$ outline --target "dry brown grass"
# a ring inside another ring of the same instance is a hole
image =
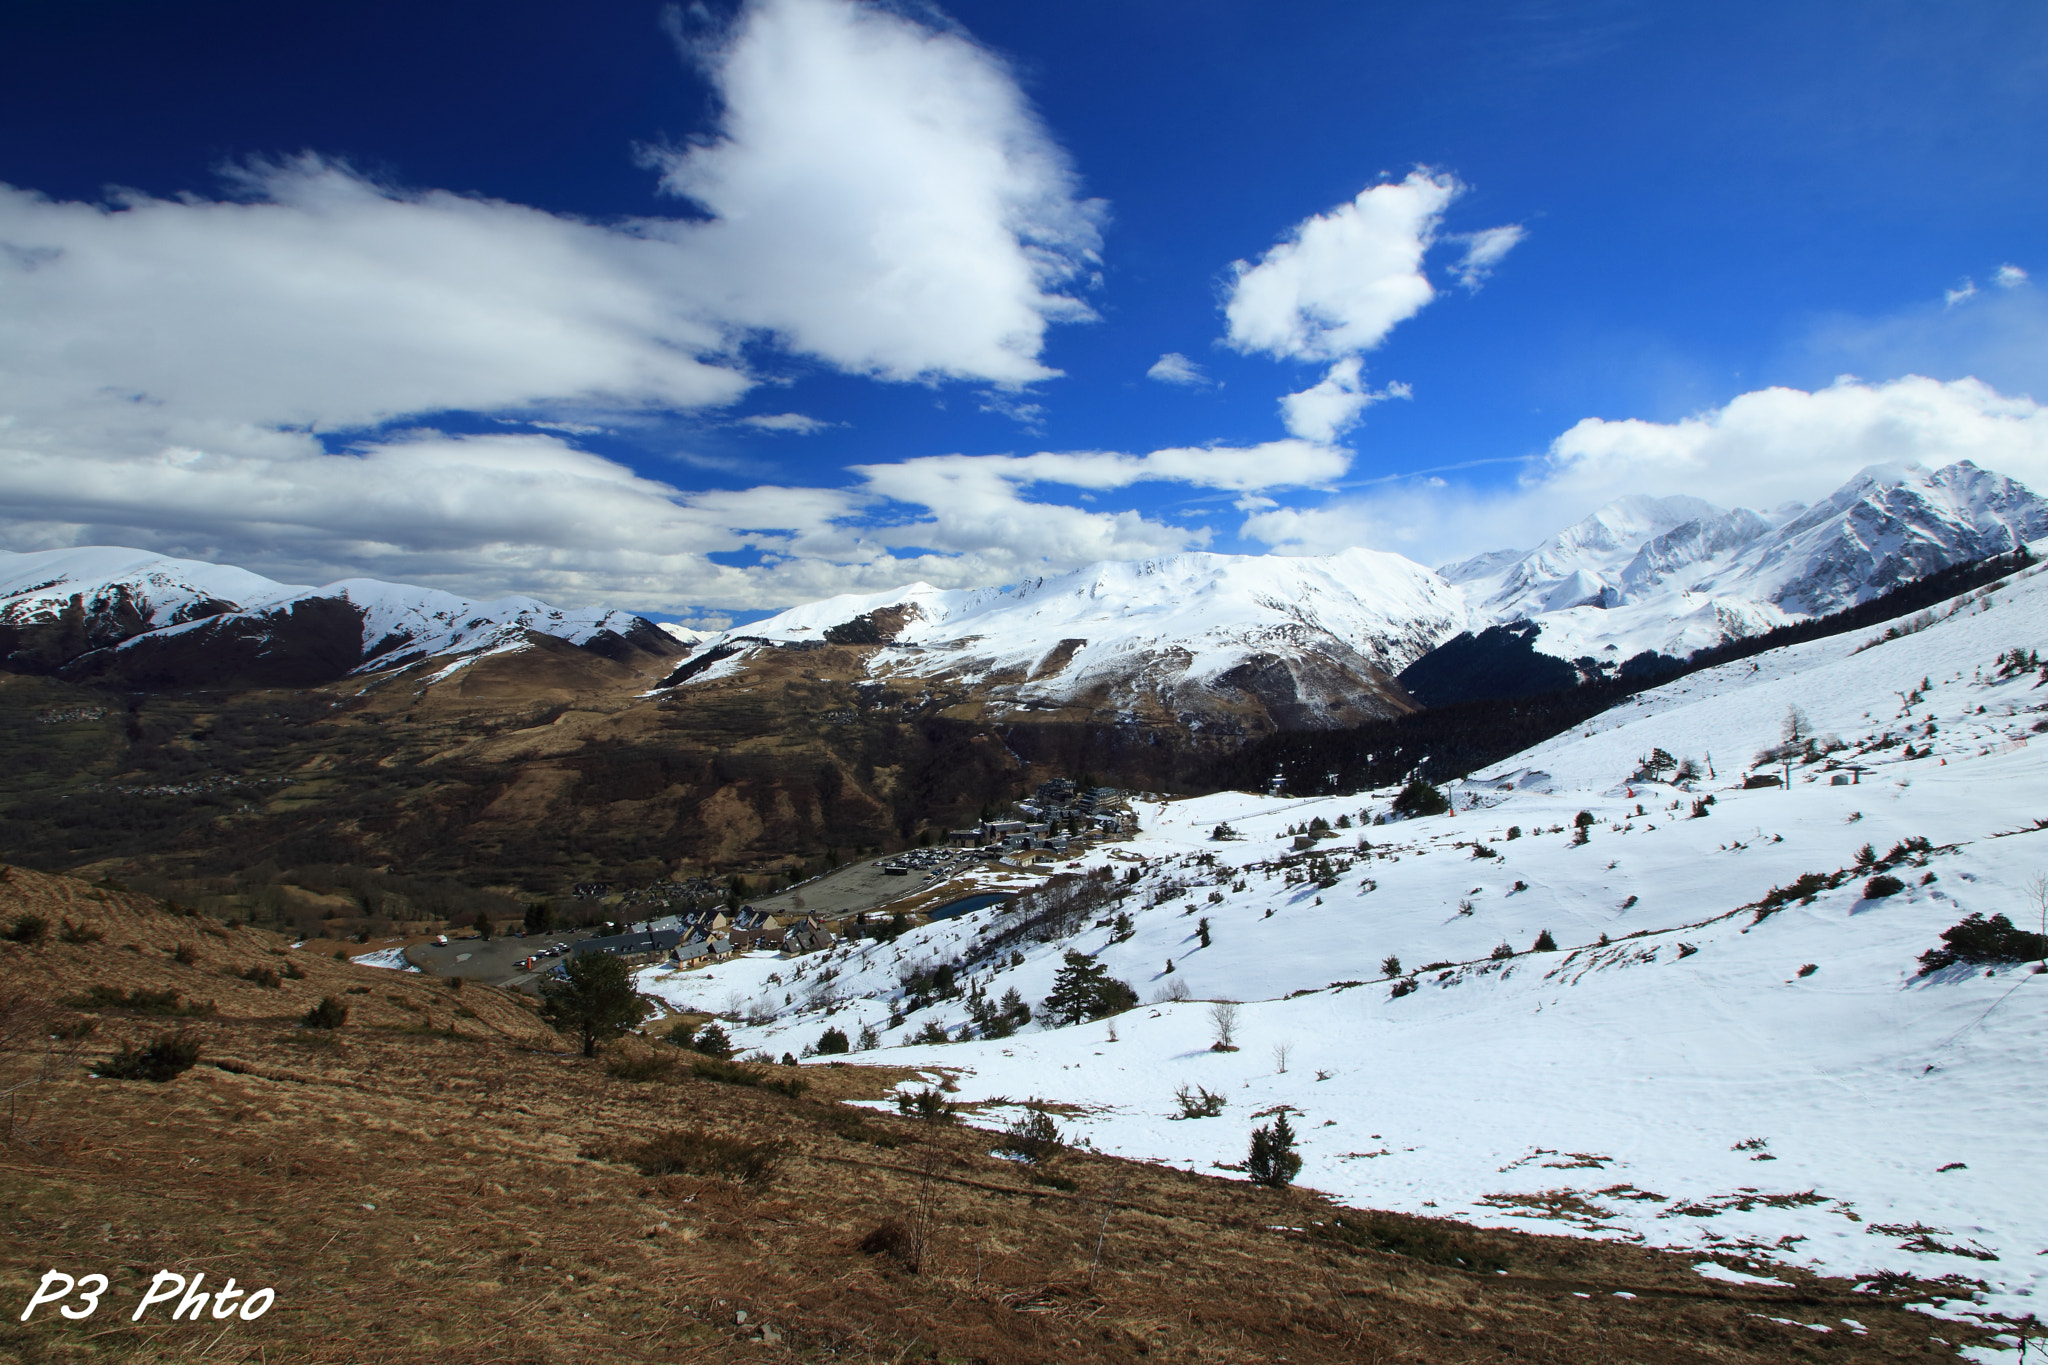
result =
[[[217,1014],[180,1021],[205,1047],[199,1066],[164,1084],[91,1080],[76,1066],[40,1089],[42,1104],[0,1156],[0,1356],[32,1361],[634,1362],[694,1360],[1026,1363],[1154,1360],[1219,1362],[1931,1360],[1967,1334],[1840,1283],[1803,1278],[1789,1290],[1707,1283],[1680,1258],[1626,1246],[1376,1215],[1342,1228],[1324,1200],[1069,1151],[1053,1163],[1069,1194],[990,1154],[990,1133],[850,1110],[832,1100],[880,1095],[907,1071],[853,1066],[804,1067],[815,1088],[800,1099],[675,1074],[666,1082],[622,1081],[543,1029],[519,999],[472,983],[459,997],[432,980],[308,958],[306,979],[269,989],[231,975],[282,950],[278,939],[245,929],[218,937],[136,899],[14,869],[0,887],[0,917],[47,906],[106,927],[104,943],[0,948],[0,977],[41,998],[73,997],[93,983],[213,999]],[[157,1268],[277,1288],[277,1307],[254,1324],[128,1319]],[[679,1131],[696,1133],[667,1165],[713,1170],[716,1143],[782,1145],[771,1176],[742,1183],[707,1174],[644,1175],[628,1162]],[[48,1268],[108,1274],[114,1285],[92,1319],[15,1321],[30,1289]],[[164,1021],[102,1011],[88,1060],[162,1030]],[[295,1017],[326,993],[351,1003],[350,1023],[328,1035],[296,1028]],[[905,1239],[919,1235],[921,1274],[907,1272]],[[1826,1336],[1772,1318],[1835,1324]],[[192,965],[171,956],[188,941],[200,949]],[[1108,1213],[1100,1267],[1089,1270]]]

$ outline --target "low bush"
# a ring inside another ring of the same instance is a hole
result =
[[[1225,1096],[1210,1092],[1198,1085],[1193,1092],[1184,1084],[1177,1089],[1175,1097],[1180,1107],[1179,1119],[1193,1119],[1219,1116],[1227,1104]]]
[[[858,1110],[835,1106],[826,1113],[822,1121],[829,1132],[844,1140],[866,1144],[882,1149],[893,1149],[900,1145],[894,1136],[881,1129],[869,1126]]]
[[[22,914],[16,918],[4,933],[4,938],[10,941],[33,946],[42,944],[49,936],[49,924],[46,918],[31,914]]]
[[[238,974],[240,978],[267,989],[281,989],[281,978],[277,972],[265,966],[258,965],[250,967]]]
[[[613,1057],[606,1065],[607,1074],[615,1078],[632,1082],[667,1081],[673,1077],[678,1063],[675,1057],[656,1054],[634,1054]]]
[[[711,1176],[758,1188],[771,1182],[787,1146],[781,1141],[751,1142],[698,1128],[676,1129],[602,1154],[635,1167],[644,1176],[683,1174]]]
[[[350,1009],[332,996],[326,996],[305,1014],[301,1021],[303,1027],[331,1030],[345,1026]]]
[[[795,1098],[799,1097],[809,1089],[809,1083],[800,1077],[776,1077],[755,1067],[718,1057],[700,1056],[691,1062],[692,1076],[718,1083],[763,1088]]]
[[[1051,1117],[1039,1108],[1030,1108],[1004,1131],[994,1150],[998,1153],[1013,1155],[1035,1165],[1043,1165],[1064,1149],[1064,1142]]]
[[[2020,929],[2013,925],[2004,914],[1995,914],[1988,920],[1974,911],[1941,935],[1944,946],[1922,954],[1919,960],[1921,975],[1959,964],[1996,965],[2048,958],[2048,936]]]
[[[820,1055],[848,1053],[851,1049],[850,1041],[844,1032],[836,1027],[825,1029],[814,1049]]]
[[[167,1082],[196,1064],[201,1054],[201,1043],[185,1034],[163,1034],[153,1042],[142,1048],[124,1046],[95,1070],[102,1078],[147,1081],[158,1083]]]
[[[1507,1269],[1507,1260],[1489,1241],[1452,1225],[1424,1219],[1402,1219],[1364,1214],[1348,1213],[1326,1222],[1311,1221],[1305,1230],[1310,1237],[1350,1247],[1394,1254],[1450,1268],[1491,1273]]]
[[[958,1120],[958,1107],[946,1099],[943,1091],[928,1087],[915,1092],[899,1092],[895,1097],[896,1106],[902,1115],[928,1122],[952,1123]]]
[[[104,931],[85,924],[74,924],[66,918],[62,922],[62,927],[59,934],[60,940],[67,944],[82,945],[104,941]]]
[[[93,985],[85,995],[68,999],[65,1003],[73,1008],[86,1009],[118,1009],[140,1014],[182,1017],[200,1017],[213,1015],[217,1009],[213,1001],[182,1003],[181,993],[175,990],[149,991],[139,989],[132,992],[116,987]]]
[[[868,1233],[859,1244],[859,1249],[867,1255],[886,1255],[914,1273],[920,1261],[917,1239],[909,1227],[899,1220],[892,1218],[886,1220]]]
[[[1865,899],[1880,899],[1898,894],[1905,889],[1904,883],[1899,879],[1888,874],[1880,874],[1869,879],[1864,886],[1863,895]]]
[[[1409,816],[1426,816],[1443,814],[1450,809],[1449,799],[1439,790],[1419,778],[1412,779],[1395,798],[1391,806],[1394,813]]]

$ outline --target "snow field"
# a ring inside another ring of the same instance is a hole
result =
[[[1302,800],[1229,793],[1139,808],[1143,834],[1077,861],[1116,870],[1134,933],[1116,943],[1106,907],[1068,942],[1022,944],[1024,961],[972,959],[971,945],[1014,911],[998,909],[798,960],[744,959],[649,984],[673,1000],[758,1010],[736,1039],[777,1056],[814,1042],[825,1027],[883,1030],[886,1061],[955,1071],[962,1100],[1045,1098],[1082,1108],[1061,1126],[1101,1150],[1203,1170],[1243,1161],[1249,1129],[1284,1104],[1301,1139],[1302,1182],[1356,1204],[1693,1249],[1760,1270],[1777,1261],[1834,1273],[1957,1277],[1939,1312],[2039,1312],[2048,1255],[2048,1156],[2035,1134],[2048,1086],[2048,978],[2021,966],[1916,975],[1918,956],[1972,910],[2039,927],[2027,883],[2048,868],[2048,744],[2029,744],[2048,699],[2035,674],[1996,678],[2002,651],[2048,646],[2048,577],[2033,574],[1925,630],[1860,652],[1867,634],[1814,642],[1679,680],[1456,786],[1454,815],[1356,828],[1360,811],[1385,811],[1391,791]],[[970,987],[1041,1001],[1069,947],[1095,956],[1148,1000],[1180,982],[1199,1000],[1154,1003],[1100,1022],[947,1045],[899,1045],[931,1019],[959,1033],[966,1002],[943,1000],[887,1029],[904,966],[967,957]],[[1739,776],[1795,706],[1868,770],[1856,786],[1795,765],[1792,789],[1739,790]],[[1894,867],[1906,891],[1867,901],[1867,871],[1759,921],[1744,907],[1806,872],[1833,873],[1916,835],[1935,844],[1923,864]],[[1318,816],[1355,822],[1316,846],[1340,872],[1333,887],[1290,880],[1288,829]],[[1692,792],[1628,780],[1652,746],[1716,765]],[[1207,999],[1243,1000],[1234,1053],[1212,1052]],[[1175,1119],[1177,1087],[1202,1085],[1228,1100],[1220,1118]],[[1417,989],[1394,999],[1380,960],[1396,953]],[[1597,817],[1582,847],[1569,834],[1580,809]],[[1528,951],[1546,928],[1559,950]],[[1244,838],[1211,841],[1222,820]]]

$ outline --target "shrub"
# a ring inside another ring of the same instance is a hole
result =
[[[1410,780],[1393,801],[1392,810],[1397,814],[1408,816],[1422,816],[1442,814],[1450,809],[1449,800],[1443,793],[1418,777]]]
[[[194,1017],[212,1015],[217,1010],[213,1002],[196,1002],[181,1004],[181,993],[175,990],[129,992],[117,987],[94,985],[82,996],[65,1001],[73,1008],[94,1009],[122,1009],[141,1014]]]
[[[297,980],[305,980],[308,974],[294,962],[287,962],[282,974],[286,979]]]
[[[1383,977],[1389,978],[1398,977],[1401,973],[1401,963],[1399,957],[1391,954],[1382,960],[1381,968]]]
[[[1505,836],[1506,840],[1514,840],[1519,839],[1522,835],[1521,827],[1512,824],[1507,830]]]
[[[1506,1259],[1472,1231],[1437,1221],[1348,1212],[1328,1222],[1311,1222],[1306,1230],[1313,1237],[1351,1247],[1399,1255],[1451,1268],[1488,1273],[1507,1269]]]
[[[1177,1117],[1184,1120],[1219,1116],[1227,1103],[1225,1096],[1210,1092],[1198,1085],[1192,1093],[1184,1083],[1176,1090],[1175,1097],[1181,1111]]]
[[[665,1081],[673,1077],[677,1064],[676,1057],[657,1054],[638,1054],[613,1058],[607,1065],[608,1074],[619,1079],[634,1082]]]
[[[197,960],[196,950],[192,944],[180,944],[173,954],[174,960],[182,965],[193,965]]]
[[[33,946],[42,944],[48,938],[49,926],[47,919],[33,914],[22,914],[15,919],[4,935],[7,940]]]
[[[1275,1188],[1280,1188],[1290,1185],[1302,1166],[1302,1159],[1293,1150],[1295,1138],[1284,1111],[1277,1116],[1274,1125],[1253,1130],[1246,1165],[1247,1174],[1253,1182]]]
[[[837,1028],[828,1028],[821,1036],[815,1048],[816,1052],[821,1055],[848,1053],[851,1049],[851,1044],[845,1032]]]
[[[1534,943],[1532,951],[1539,952],[1549,952],[1556,951],[1557,945],[1549,930],[1541,930]]]
[[[756,1187],[769,1184],[787,1147],[781,1141],[751,1142],[697,1128],[676,1129],[615,1150],[610,1156],[636,1167],[643,1176],[690,1174],[713,1176]]]
[[[167,1082],[197,1064],[201,1051],[201,1043],[185,1034],[162,1034],[152,1043],[140,1049],[124,1046],[97,1068],[96,1074],[104,1078],[130,1080],[142,1080],[159,1083]]]
[[[248,968],[239,974],[240,979],[246,980],[266,989],[281,989],[281,978],[277,972],[266,966],[256,965]]]
[[[1514,955],[1514,951],[1510,945],[1504,942],[1495,947],[1490,954],[1490,958],[1497,961],[1511,959]]]
[[[331,996],[326,996],[304,1015],[301,1022],[304,1027],[330,1030],[342,1027],[347,1021],[349,1010],[347,1006]]]
[[[1049,1115],[1039,1108],[1031,1107],[1006,1130],[994,1150],[1019,1157],[1035,1165],[1050,1161],[1064,1146],[1058,1130]]]
[[[1943,947],[1930,950],[1920,957],[1920,973],[1924,975],[1957,964],[2001,964],[2048,958],[2048,936],[2018,929],[2002,914],[1994,914],[1988,921],[1974,911],[1956,925],[1942,932]]]
[[[902,1221],[892,1218],[884,1221],[865,1236],[859,1244],[859,1249],[867,1255],[886,1255],[913,1273],[917,1271],[921,1259],[915,1235]]]
[[[81,945],[104,941],[104,931],[87,925],[75,925],[67,919],[62,920],[62,928],[59,935],[62,942],[69,944]]]
[[[1901,880],[1888,874],[1880,874],[1869,879],[1864,886],[1863,895],[1865,899],[1879,899],[1898,894],[1906,888]]]
[[[1395,982],[1390,991],[1389,999],[1398,999],[1414,992],[1417,988],[1417,984],[1414,978],[1408,977]]]
[[[721,1059],[730,1058],[737,1049],[724,1029],[714,1021],[705,1024],[701,1031],[697,1032],[693,1041],[682,1044],[706,1056]],[[680,1026],[675,1033],[687,1036],[686,1026]]]
[[[930,1123],[952,1123],[958,1120],[958,1107],[946,1099],[943,1092],[934,1088],[926,1087],[916,1092],[899,1092],[895,1097],[896,1106],[902,1115]]]

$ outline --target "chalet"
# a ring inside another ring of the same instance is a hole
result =
[[[793,956],[829,947],[834,940],[834,936],[814,917],[807,917],[796,924],[786,927],[783,931],[781,950],[783,956]]]
[[[978,848],[984,844],[986,838],[979,827],[971,829],[949,831],[947,838],[948,846],[954,848]]]
[[[630,931],[621,934],[589,938],[575,943],[568,954],[571,960],[595,953],[609,954],[624,959],[629,965],[658,960],[676,946],[683,936],[679,931],[671,929],[657,932],[642,932]]]

